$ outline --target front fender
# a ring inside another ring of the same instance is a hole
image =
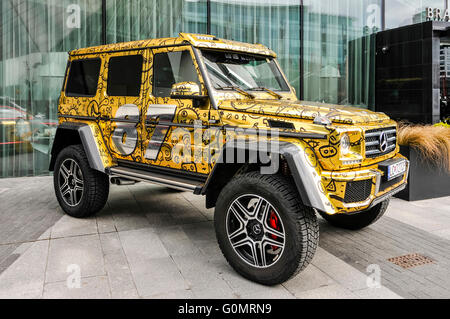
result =
[[[280,154],[283,155],[287,162],[291,173],[304,204],[311,207],[330,214],[334,214],[335,210],[327,196],[321,181],[321,170],[318,159],[315,154],[314,150],[304,143],[294,143],[282,142],[280,146]]]
[[[251,142],[239,143],[230,142],[225,144],[215,165],[202,190],[202,194],[206,194],[209,188],[213,186],[216,176],[224,175],[223,170],[233,166],[233,172],[238,171],[234,169],[238,156],[234,154],[247,154],[246,158],[253,159],[257,158],[258,152],[262,152],[270,153],[272,160],[281,156],[285,158],[303,204],[331,214],[335,214],[335,210],[327,196],[321,182],[320,167],[319,162],[313,150],[305,143],[301,141],[295,142],[271,141],[263,151],[260,149],[257,141],[249,141]],[[262,173],[271,171],[262,166]],[[278,167],[276,167],[272,174],[278,172]]]

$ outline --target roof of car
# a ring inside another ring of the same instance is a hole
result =
[[[275,53],[267,47],[261,44],[253,44],[229,40],[218,38],[212,35],[184,33],[179,33],[178,37],[151,39],[126,42],[76,49],[69,52],[70,55],[81,55],[132,50],[137,50],[152,47],[157,47],[179,45],[189,43],[195,47],[202,48],[206,48],[244,52],[276,57]]]

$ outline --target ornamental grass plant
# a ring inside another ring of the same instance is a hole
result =
[[[404,123],[399,123],[398,136],[398,144],[404,146],[409,146],[417,150],[420,154],[422,158],[445,170],[450,174],[450,128],[445,126],[424,125]]]

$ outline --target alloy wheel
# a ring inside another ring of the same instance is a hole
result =
[[[60,167],[58,179],[59,183],[59,189],[61,196],[67,205],[72,207],[78,205],[82,199],[84,188],[83,174],[79,166],[75,160],[71,158],[64,160]]]
[[[235,199],[228,208],[226,219],[226,225],[227,235],[231,245],[234,250],[242,260],[251,265],[258,268],[266,268],[273,265],[280,259],[285,247],[285,230],[280,216],[276,209],[267,200],[260,196],[252,194],[246,194]]]

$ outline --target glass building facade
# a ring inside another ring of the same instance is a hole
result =
[[[96,45],[149,38],[176,36],[180,32],[207,33],[220,37],[240,41],[265,44],[277,52],[279,60],[290,82],[296,89],[299,99],[353,105],[369,108],[374,106],[374,35],[377,31],[425,21],[425,7],[440,8],[443,12],[448,6],[448,0],[203,0],[2,0],[0,4],[0,177],[27,176],[48,174],[49,153],[57,123],[57,102],[65,69],[68,50]]]

